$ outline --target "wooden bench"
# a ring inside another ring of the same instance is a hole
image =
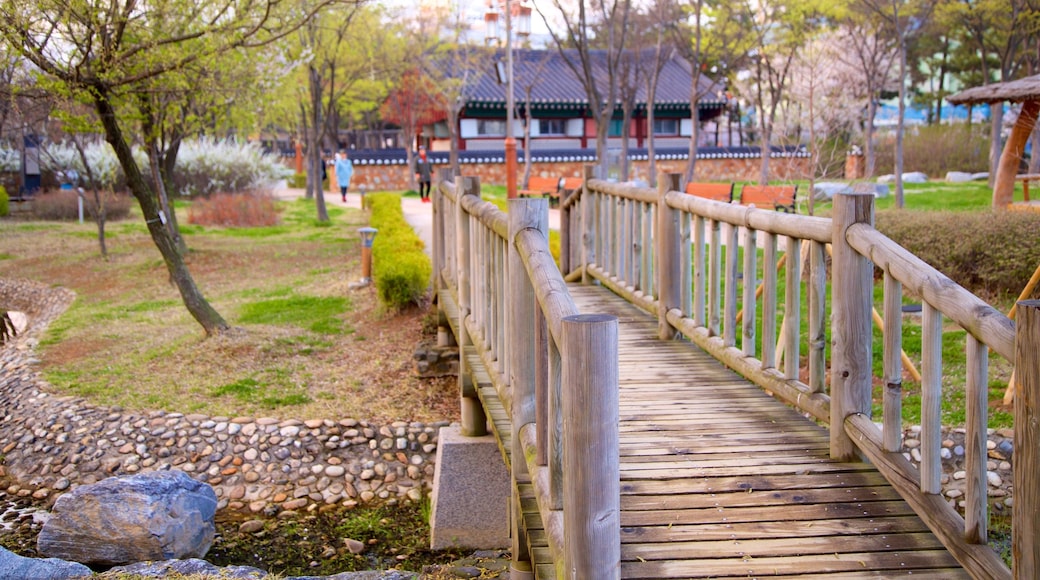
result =
[[[1020,181],[1022,183],[1023,195],[1023,201],[1028,202],[1030,201],[1029,188],[1030,181],[1035,181],[1040,180],[1040,174],[1021,174],[1016,176],[1016,181]]]
[[[692,182],[686,184],[684,191],[688,194],[716,201],[727,203],[732,202],[733,196],[733,183],[716,183]]]
[[[742,187],[740,203],[744,205],[754,205],[759,208],[765,208],[769,207],[789,213],[795,213],[796,209],[795,200],[796,202],[797,185],[791,186],[776,186],[746,185]]]
[[[558,203],[561,178],[557,177],[547,177],[531,176],[529,178],[527,188],[518,192],[518,197],[527,197],[540,196],[549,198],[551,204]]]

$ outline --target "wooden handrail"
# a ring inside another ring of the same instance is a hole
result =
[[[848,243],[858,252],[872,261],[879,268],[890,273],[905,286],[928,303],[939,309],[948,317],[1009,361],[1014,360],[1014,324],[1008,317],[948,278],[940,272],[872,227],[866,224],[859,224],[848,229],[847,236]]]

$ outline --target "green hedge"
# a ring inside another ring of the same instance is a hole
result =
[[[0,217],[7,216],[10,210],[9,205],[9,197],[4,187],[0,185]]]
[[[1018,297],[1040,262],[1040,213],[991,210],[980,212],[928,212],[901,210],[879,211],[876,219],[877,229],[970,291],[981,295]]]
[[[390,193],[379,193],[366,196],[366,204],[371,210],[370,225],[379,230],[372,247],[373,269],[372,273],[379,297],[383,303],[389,307],[399,309],[412,304],[419,304],[426,294],[431,279],[432,267],[430,260],[424,251],[424,244],[414,230],[404,219],[399,195]]]

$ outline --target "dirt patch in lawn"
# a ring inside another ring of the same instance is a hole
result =
[[[36,353],[44,376],[58,392],[81,395],[97,403],[142,411],[158,409],[215,416],[268,416],[301,419],[364,419],[382,422],[456,420],[459,412],[455,379],[418,379],[413,369],[412,354],[419,341],[435,332],[429,307],[423,304],[404,311],[387,311],[379,302],[374,287],[351,288],[360,277],[360,246],[356,231],[368,221],[363,212],[334,208],[331,225],[316,224],[311,217],[314,208],[301,201],[284,204],[283,227],[243,229],[185,227],[189,253],[185,258],[201,291],[233,329],[209,339],[186,310],[139,218],[109,225],[109,259],[99,256],[95,228],[90,224],[11,222],[0,228],[0,247],[5,247],[5,259],[0,259],[0,277],[29,279],[72,289],[78,295],[72,307],[48,328]],[[268,308],[270,316],[257,322],[242,313]]]

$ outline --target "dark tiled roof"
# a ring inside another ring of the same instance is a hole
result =
[[[580,70],[577,50],[565,50],[567,60],[556,50],[514,49],[514,95],[518,104],[524,101],[526,88],[530,86],[532,104],[557,104],[583,106],[588,104],[587,94],[578,77],[567,61],[571,62]],[[659,105],[688,105],[690,101],[691,74],[689,64],[674,55],[665,64],[660,75],[655,102]],[[504,103],[506,86],[498,82],[494,63],[505,60],[505,50],[488,51],[483,60],[488,64],[479,69],[467,95],[470,103]],[[701,105],[718,105],[726,101],[718,97],[719,87],[713,87],[714,81],[703,75],[700,80],[701,94],[709,95],[701,98]],[[606,51],[599,50],[590,52],[594,66],[594,73],[601,87],[606,87]],[[638,83],[637,103],[646,104],[645,80]],[[654,57],[653,51],[644,51],[640,56],[649,68]]]
[[[406,163],[406,152],[402,149],[389,149],[387,150],[357,150],[350,153],[351,160],[358,165],[401,165]],[[533,162],[570,162],[581,161],[596,162],[596,154],[594,149],[562,149],[560,150],[539,150],[531,152]],[[742,146],[744,147],[702,147],[698,149],[698,159],[734,158],[760,158],[760,147]],[[460,163],[465,164],[490,163],[503,163],[505,159],[503,151],[459,151]],[[779,147],[770,147],[771,157],[805,157],[809,154],[804,148],[797,146]],[[676,160],[688,159],[688,150],[684,148],[656,148],[655,157],[659,160],[672,159]],[[433,165],[447,165],[449,161],[449,152],[429,152],[429,157]],[[646,148],[631,148],[628,157],[633,160],[648,160],[648,152]],[[524,150],[518,150],[517,155],[520,162],[524,162],[525,156]]]

